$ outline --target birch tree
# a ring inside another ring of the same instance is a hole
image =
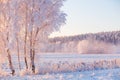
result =
[[[28,51],[29,51],[30,57],[30,62],[31,60],[30,67],[31,68],[33,73],[35,73],[35,57],[36,49],[39,47],[35,47],[38,45],[39,40],[43,40],[47,39],[48,36],[52,31],[59,30],[60,26],[64,24],[66,19],[65,18],[66,14],[62,12],[60,8],[62,7],[63,3],[64,0],[0,0],[0,10],[2,10],[0,14],[0,17],[2,14],[2,18],[0,20],[2,19],[3,23],[2,27],[4,28],[5,32],[3,32],[5,41],[6,50],[8,55],[8,59],[12,73],[13,75],[15,72],[15,70],[14,70],[12,61],[11,56],[11,48],[14,43],[12,43],[16,40],[17,45],[18,57],[19,65],[20,63],[20,58],[19,41],[20,37],[18,37],[18,35],[22,36],[24,35],[23,39],[24,45],[20,45],[24,48],[24,60],[26,65],[26,69],[28,69],[27,55]],[[21,32],[25,32],[23,33],[21,35]],[[29,47],[29,50],[27,50],[28,49]],[[29,44],[28,42],[29,40]]]
[[[19,38],[20,33],[19,35],[20,31],[20,29],[19,18],[18,12],[20,1],[21,0],[11,0],[11,10],[14,12],[11,13],[12,19],[12,24],[13,30],[14,42],[16,39],[16,46],[17,50],[16,48],[17,52],[18,59],[19,67],[20,71],[21,70],[20,59],[20,53],[19,46],[20,48],[19,42],[20,36]]]
[[[7,53],[8,58],[9,66],[12,72],[11,74],[14,75],[15,71],[13,67],[13,65],[11,57],[11,53],[10,48],[11,48],[12,40],[10,36],[11,36],[11,32],[10,34],[11,29],[10,25],[11,21],[10,11],[11,13],[10,6],[10,1],[4,1],[2,2],[1,0],[1,5],[0,5],[2,9],[1,10],[2,14],[1,12],[1,17],[3,21],[3,23],[4,25],[0,27],[2,27],[4,31],[3,36],[4,34],[3,38],[4,37],[5,48]]]
[[[18,12],[20,14],[18,14],[20,18],[19,20],[21,28],[21,33],[23,34],[20,34],[25,36],[22,36],[22,40],[24,44],[23,46],[24,52],[24,60],[26,68],[27,69],[28,69],[28,65],[27,56],[27,51],[28,53],[27,48],[27,44],[28,30],[28,22],[29,24],[28,16],[29,18],[28,14],[29,8],[28,9],[29,0],[21,0],[19,4],[18,3],[19,7]]]
[[[35,73],[35,65],[34,61],[35,57],[35,52],[36,48],[35,50],[36,43],[38,39],[38,35],[39,37],[40,38],[44,38],[39,36],[40,35],[44,35],[44,37],[49,35],[52,31],[57,30],[59,30],[59,27],[63,24],[65,23],[65,18],[66,14],[62,12],[61,11],[60,9],[63,4],[63,1],[65,0],[54,0],[56,1],[52,0],[31,0],[31,5],[30,3],[31,8],[29,14],[31,16],[30,18],[30,22],[28,28],[29,26],[29,32],[30,48],[30,56],[31,62],[32,72]]]
[[[2,21],[1,25],[2,23],[1,27],[2,31],[1,30],[2,33],[0,34],[4,35],[2,37],[4,40],[4,45],[7,53],[9,65],[12,72],[11,74],[14,75],[15,71],[13,67],[12,59],[11,55],[11,51],[13,47],[15,44],[14,45],[15,39],[17,39],[18,34],[17,36],[18,32],[19,34],[19,28],[17,22],[18,21],[17,18],[18,18],[17,15],[17,10],[18,6],[17,5],[19,2],[19,0],[1,0],[0,2],[1,2],[0,6],[1,8],[1,12],[0,16],[2,17],[0,17]],[[18,59],[19,63],[20,63],[20,62]],[[19,54],[18,57],[19,59]]]

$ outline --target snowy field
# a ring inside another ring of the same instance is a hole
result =
[[[120,69],[111,69],[107,70],[97,70],[91,71],[77,72],[63,73],[59,73],[53,74],[55,73],[49,74],[49,73],[42,75],[31,75],[21,76],[17,76],[17,75],[12,77],[10,76],[4,77],[0,77],[0,80],[120,80]]]
[[[24,70],[24,63],[25,62],[21,61],[22,69],[19,73],[19,70],[18,65],[17,56],[14,56],[12,57],[14,62],[16,73],[16,75],[14,76],[12,76],[9,74],[10,72],[8,65],[7,64],[6,66],[7,62],[5,62],[2,64],[1,65],[0,76],[0,80],[120,80],[120,55],[118,54],[92,54],[88,55],[78,54],[55,54],[48,53],[50,54],[38,54],[37,53],[35,62],[36,66],[36,74],[34,75],[30,74],[30,72],[29,70],[27,71]],[[21,60],[23,60],[23,56],[21,56]]]

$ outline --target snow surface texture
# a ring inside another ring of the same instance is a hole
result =
[[[98,70],[92,71],[78,72],[64,73],[50,74],[48,73],[44,75],[28,75],[24,76],[20,77],[22,76],[17,76],[17,75],[12,77],[10,76],[4,77],[0,77],[0,80],[120,80],[120,69],[111,69],[109,70]]]
[[[18,67],[17,56],[15,56],[13,57],[15,70],[16,70],[16,74],[15,76],[11,76],[9,68],[6,62],[5,61],[2,65],[1,63],[0,76],[0,80],[120,80],[120,55],[111,55],[107,56],[103,55],[81,55],[75,54],[77,55],[70,54],[72,55],[64,54],[43,54],[39,55],[36,55],[36,74],[34,75],[32,75],[30,70],[26,71],[25,69],[24,71],[24,64],[23,60],[21,64],[22,66],[22,70],[20,71]]]

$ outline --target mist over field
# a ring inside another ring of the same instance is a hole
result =
[[[77,49],[78,49],[78,53],[89,54],[110,54],[115,53],[118,51],[116,49],[119,47],[108,43],[96,41],[82,40],[84,41],[80,41],[78,44]]]

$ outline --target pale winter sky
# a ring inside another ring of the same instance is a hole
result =
[[[120,0],[66,0],[66,3],[65,1],[63,8],[62,6],[62,10],[66,13],[67,13],[67,18],[66,25],[62,26],[60,30],[60,32],[55,32],[51,35],[52,37],[57,36],[65,36],[74,35],[92,32],[92,33],[96,32],[109,31],[120,30]]]

